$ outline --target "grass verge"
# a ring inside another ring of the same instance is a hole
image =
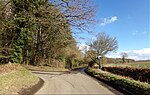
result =
[[[85,72],[90,75],[98,79],[99,80],[103,81],[109,85],[114,87],[115,88],[121,90],[119,91],[123,91],[123,93],[135,95],[150,95],[150,84],[137,81],[130,79],[126,77],[119,76],[108,72],[101,71],[97,71],[90,69],[86,69]]]
[[[28,71],[28,70],[21,66],[18,66],[17,69],[10,71],[12,72],[7,72],[7,74],[1,75],[0,78],[0,94],[18,94],[16,93],[20,94],[20,92],[22,89],[26,89],[31,87],[36,84],[38,84],[38,83],[40,79],[32,74],[32,73]],[[7,68],[6,66],[5,68]]]
[[[23,65],[23,67],[25,67],[27,69],[35,71],[44,71],[53,72],[54,71],[56,72],[59,71],[57,72],[62,71],[70,71],[68,69],[62,68],[57,68],[46,66],[39,66],[27,65]]]

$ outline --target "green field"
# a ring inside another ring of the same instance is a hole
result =
[[[117,64],[106,64],[103,66],[116,66],[114,67],[118,66],[125,67],[130,67],[143,68],[150,68],[150,62],[135,62],[133,63],[129,63],[121,64],[123,63]]]

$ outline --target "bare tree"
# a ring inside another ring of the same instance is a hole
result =
[[[124,52],[122,53],[121,54],[121,55],[123,63],[125,63],[125,60],[128,56],[128,54]]]
[[[53,5],[58,9],[62,11],[60,12],[63,13],[65,18],[67,18],[67,20],[69,24],[70,25],[75,28],[77,29],[89,31],[89,29],[87,29],[91,23],[92,24],[95,20],[94,19],[96,10],[96,6],[92,3],[92,0],[49,0],[52,4]]]
[[[116,51],[118,48],[118,43],[115,37],[111,37],[107,34],[104,32],[102,32],[98,34],[95,41],[92,42],[90,46],[91,46],[92,49],[96,51],[97,55],[97,56],[101,56],[101,60],[107,53],[114,51]],[[100,68],[102,68],[102,62],[100,62],[99,67]]]

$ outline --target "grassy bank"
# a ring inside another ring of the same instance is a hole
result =
[[[3,64],[1,65],[0,66],[0,76],[4,75],[11,72],[15,71],[20,68],[20,65],[18,64]]]
[[[14,63],[11,67],[11,65],[2,65],[3,69],[7,70],[7,73],[3,71],[1,71],[0,78],[0,94],[14,94],[18,93],[22,90],[30,87],[38,83],[39,82],[39,78],[33,75],[33,74],[23,67],[17,64],[15,66]],[[14,68],[15,69],[10,69],[10,68]],[[0,67],[1,69],[1,64]]]
[[[26,69],[38,71],[46,71],[50,72],[55,71],[70,71],[68,69],[62,68],[57,68],[46,66],[36,66],[28,65],[24,65],[22,66],[26,68]]]
[[[107,72],[96,70],[90,69],[86,69],[86,73],[87,73],[92,76],[102,81],[103,81],[109,85],[113,86],[115,88],[119,89],[120,91],[124,91],[124,93],[127,93],[133,95],[150,95],[150,84],[137,81],[134,80],[129,78],[120,76]]]

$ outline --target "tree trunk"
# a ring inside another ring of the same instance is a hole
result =
[[[99,69],[102,69],[102,59],[99,59]]]

